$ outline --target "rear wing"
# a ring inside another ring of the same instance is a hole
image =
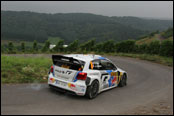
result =
[[[60,67],[64,67],[65,66],[66,67],[67,66],[71,69],[75,70],[79,70],[79,68],[83,68],[84,64],[84,62],[82,61],[78,61],[80,60],[75,59],[72,57],[68,57],[61,55],[52,55],[53,64]]]

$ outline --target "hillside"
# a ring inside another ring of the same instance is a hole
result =
[[[124,17],[110,17],[112,18],[118,23],[133,27],[134,28],[141,30],[147,30],[152,32],[153,31],[160,30],[158,31],[163,31],[169,28],[169,27],[173,27],[173,20],[164,20],[150,19],[146,19],[135,17],[129,17],[131,16],[127,17],[126,16]]]
[[[107,40],[112,39],[116,41],[120,41],[130,39],[136,39],[150,32],[157,30],[163,30],[169,27],[173,26],[173,21],[161,20],[155,21],[156,23],[150,20],[145,19],[137,21],[135,17],[130,19],[130,17],[110,17],[104,16],[85,13],[68,13],[64,14],[60,13],[56,14],[52,14],[38,13],[22,11],[18,12],[14,11],[1,11],[1,39],[8,40],[14,40],[31,41],[36,40],[39,42],[43,42],[49,38],[59,38],[64,39],[65,43],[69,43],[78,38],[80,42],[84,42],[90,39],[94,38],[98,41],[103,41]],[[127,19],[129,21],[123,21]]]
[[[152,42],[153,41],[160,41],[161,42],[165,40],[169,40],[173,41],[173,28],[170,28],[166,30],[159,33],[154,33],[154,35],[148,35],[145,37],[141,39],[136,41],[136,44],[140,45],[143,44],[148,44]]]

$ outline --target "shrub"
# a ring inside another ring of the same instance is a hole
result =
[[[160,55],[163,56],[173,56],[173,41],[169,40],[164,40],[161,44],[160,51]]]

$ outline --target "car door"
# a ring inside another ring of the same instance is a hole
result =
[[[103,59],[105,60],[100,60],[101,66],[102,67],[101,74],[102,88],[103,90],[113,87],[117,86],[118,78],[117,73],[117,69],[115,65],[111,62],[108,60],[107,60]]]

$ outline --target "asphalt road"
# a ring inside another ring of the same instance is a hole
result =
[[[82,97],[65,94],[60,93],[55,91],[51,91],[47,85],[48,84],[41,84],[35,83],[31,84],[1,85],[1,114],[124,114],[124,112],[130,111],[139,107],[144,106],[149,107],[155,103],[162,100],[166,102],[172,113],[173,111],[173,68],[154,63],[149,62],[130,58],[116,57],[112,57],[108,57],[118,66],[128,72],[128,85],[122,88],[120,87],[112,89],[102,93],[92,100]]]

